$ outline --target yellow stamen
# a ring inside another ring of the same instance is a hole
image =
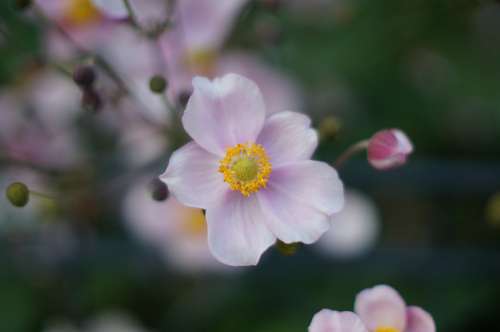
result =
[[[69,0],[66,9],[65,16],[65,20],[68,24],[75,25],[83,25],[97,21],[100,17],[100,14],[96,7],[92,4],[91,0]]]
[[[391,327],[380,327],[376,329],[375,332],[399,332],[399,330]]]
[[[246,197],[262,188],[265,188],[272,170],[272,166],[265,151],[264,147],[258,144],[249,143],[247,144],[238,144],[234,147],[228,148],[225,156],[220,162],[219,172],[223,174],[225,183],[228,183],[231,189],[239,191]]]

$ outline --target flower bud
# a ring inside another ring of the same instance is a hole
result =
[[[320,122],[319,127],[319,135],[321,140],[325,140],[334,139],[337,135],[340,129],[341,125],[338,119],[334,116],[327,116]]]
[[[292,243],[288,244],[283,242],[280,240],[278,240],[275,245],[277,250],[283,255],[288,256],[294,255],[298,250],[300,247],[300,243]]]
[[[24,10],[31,6],[32,2],[31,0],[15,0],[15,7],[20,10]]]
[[[167,82],[165,78],[163,76],[159,75],[155,75],[150,79],[149,84],[150,90],[155,93],[160,94],[164,93],[165,90],[167,86]]]
[[[9,200],[11,204],[17,207],[25,207],[29,200],[29,190],[27,186],[23,183],[19,182],[16,182],[9,185],[6,190],[6,196],[8,200]]]
[[[152,198],[156,201],[160,201],[158,202],[164,201],[168,198],[169,194],[168,188],[166,184],[159,179],[157,178],[152,181],[150,185]]]
[[[376,169],[383,170],[394,168],[403,165],[406,161],[408,157],[413,151],[413,145],[405,133],[398,129],[390,129],[377,132],[369,141],[367,150],[369,163]]]
[[[488,202],[486,208],[486,219],[487,221],[491,226],[500,227],[500,193],[497,193],[491,197]]]
[[[101,98],[98,93],[94,90],[92,89],[85,89],[82,96],[81,103],[83,108],[87,110],[92,112],[96,112],[99,111],[102,106],[102,102]]]
[[[76,84],[82,88],[87,89],[85,88],[90,88],[94,83],[96,79],[96,73],[93,67],[89,65],[81,65],[76,68],[73,73],[73,79]]]
[[[188,102],[191,95],[191,92],[189,91],[183,91],[179,93],[178,98],[178,105],[183,108],[185,108]]]

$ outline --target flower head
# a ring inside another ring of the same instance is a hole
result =
[[[357,295],[355,303],[355,313],[349,312],[339,312],[326,309],[322,310],[315,315],[309,327],[309,332],[435,332],[436,329],[434,321],[430,314],[418,307],[412,306],[407,307],[404,301],[396,290],[386,285],[381,285],[364,290]]]
[[[200,77],[193,79],[194,91],[190,98],[182,120],[185,129],[194,140],[173,153],[166,171],[161,178],[168,186],[171,193],[182,203],[189,206],[206,209],[209,247],[213,255],[222,262],[231,265],[256,265],[262,253],[278,239],[286,243],[302,242],[313,243],[328,229],[330,216],[340,210],[343,204],[343,186],[334,169],[325,163],[309,160],[318,143],[317,133],[310,127],[310,121],[305,115],[292,112],[279,112],[266,117],[266,107],[260,91],[256,84],[243,76],[229,74],[211,81]]]
[[[397,291],[390,287],[385,285],[380,285],[369,289],[365,289],[357,295],[355,303],[355,310],[370,332],[435,332],[436,329],[434,321],[429,313],[418,307],[411,306],[407,307],[404,301]]]
[[[368,146],[368,159],[370,163],[374,168],[382,170],[393,168],[404,164],[409,156],[413,151],[413,145],[405,133],[398,129],[390,129],[377,132],[370,140]]]

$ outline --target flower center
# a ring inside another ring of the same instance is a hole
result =
[[[225,156],[220,162],[219,172],[223,174],[225,183],[226,181],[232,190],[240,191],[244,196],[248,196],[253,193],[261,189],[266,187],[272,168],[264,147],[258,144],[249,143],[245,144],[238,144],[234,147],[228,148]]]
[[[399,330],[391,327],[380,327],[376,329],[375,332],[399,332]]]
[[[100,13],[92,3],[91,0],[69,0],[66,9],[65,15],[65,19],[69,24],[77,26],[79,25],[83,25],[97,21],[100,17]]]

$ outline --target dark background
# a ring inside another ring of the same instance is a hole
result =
[[[323,141],[317,153],[317,159],[331,161],[351,143],[370,136],[380,128],[400,127],[411,137],[417,149],[410,163],[401,169],[382,173],[371,169],[362,156],[349,162],[340,172],[345,184],[370,194],[379,207],[383,222],[383,232],[377,247],[366,256],[348,261],[325,258],[305,246],[289,258],[272,249],[268,251],[259,265],[228,275],[184,275],[170,270],[156,253],[131,239],[123,227],[119,215],[119,195],[104,197],[94,215],[77,214],[68,219],[80,233],[79,245],[72,255],[55,261],[46,258],[44,252],[55,248],[43,248],[28,231],[0,231],[0,331],[40,331],[48,319],[61,316],[79,323],[109,309],[120,309],[135,317],[146,327],[159,331],[305,331],[314,313],[324,307],[351,311],[355,295],[362,289],[381,283],[389,284],[399,290],[408,303],[421,306],[432,313],[440,332],[500,331],[499,309],[500,305],[500,222],[486,217],[489,198],[500,189],[500,4],[492,1],[445,0],[360,0],[356,1],[333,1],[325,7],[295,10],[288,5],[273,11],[254,1],[247,6],[232,35],[227,47],[245,48],[260,53],[265,60],[292,75],[303,87],[307,110],[318,126],[326,115],[336,115],[343,125],[336,138]],[[11,85],[24,67],[40,56],[40,28],[15,12],[7,0],[0,3],[0,26],[15,33],[2,41],[0,52],[0,84]],[[76,130],[93,137],[88,146],[95,149],[96,157],[114,149],[114,138],[98,132],[86,133],[94,121],[84,114]],[[96,158],[98,173],[91,179],[96,182],[116,169]],[[94,184],[86,184],[91,199]]]

